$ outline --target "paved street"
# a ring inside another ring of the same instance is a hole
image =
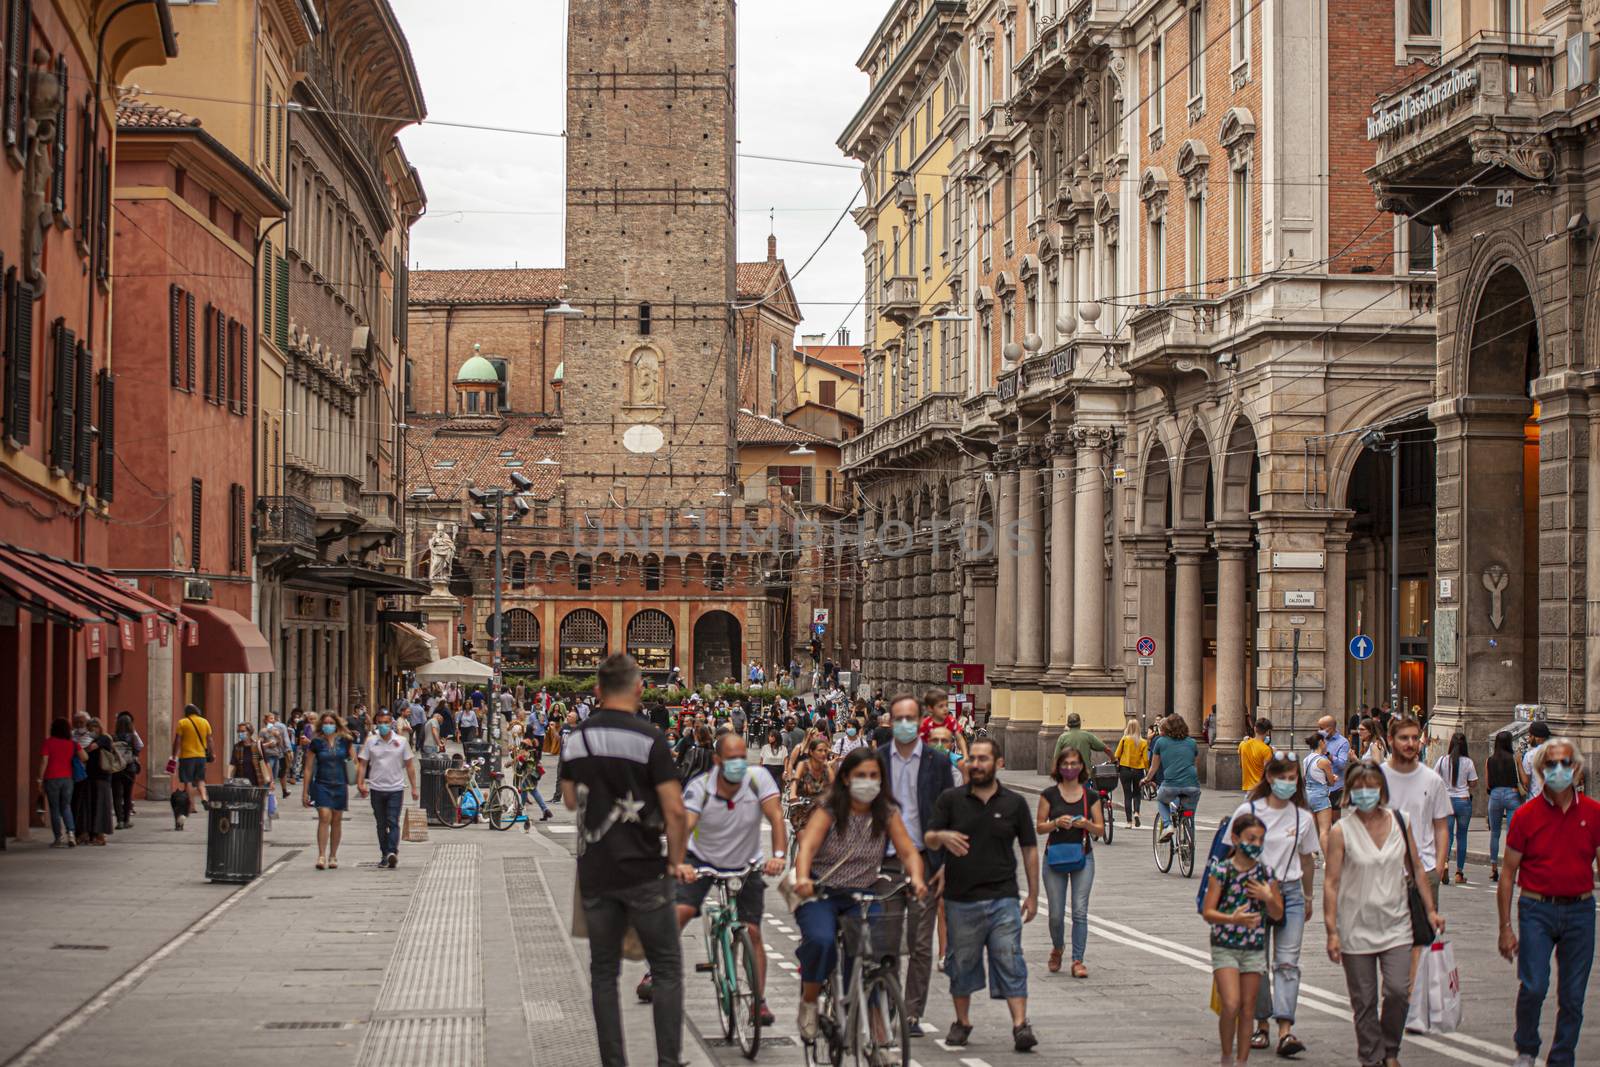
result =
[[[56,850],[15,845],[0,864],[0,918],[8,932],[8,964],[27,979],[0,988],[0,1062],[10,1065],[142,1064],[174,1059],[270,1065],[304,1054],[323,1064],[583,1065],[597,1062],[587,996],[585,945],[565,937],[572,887],[572,822],[565,812],[530,832],[431,828],[429,843],[405,845],[397,872],[377,869],[365,805],[355,805],[340,871],[316,872],[312,821],[291,807],[269,835],[267,875],[243,889],[202,882],[204,837],[197,819],[181,835],[148,803],[134,828],[103,849]],[[1039,1050],[1027,1056],[1012,1052],[1003,1012],[980,1001],[972,1043],[957,1052],[937,1040],[953,1018],[937,973],[927,1021],[939,1031],[915,1043],[918,1064],[978,1067],[1020,1063],[1139,1064],[1154,1056],[1185,1064],[1215,1059],[1205,929],[1193,910],[1195,882],[1153,870],[1148,832],[1123,828],[1112,846],[1099,848],[1086,982],[1044,972],[1048,938],[1043,914],[1025,932]],[[1405,1064],[1507,1064],[1514,975],[1493,951],[1494,901],[1482,869],[1469,866],[1470,885],[1446,889],[1443,902],[1459,960],[1467,1014],[1461,1034],[1407,1038]],[[1298,1033],[1310,1048],[1300,1062],[1342,1065],[1353,1061],[1343,977],[1309,936]],[[774,890],[763,930],[772,963],[770,1001],[778,1020],[762,1049],[761,1062],[796,1063],[796,932]],[[740,1063],[738,1052],[719,1045],[708,977],[687,975],[690,1063]],[[629,992],[624,1001],[634,1063],[649,1062],[649,1016]],[[1218,793],[1201,802],[1199,822],[1205,839],[1226,799]],[[1589,1028],[1579,1062],[1600,1062],[1600,1038]],[[700,959],[698,926],[684,935],[689,958]],[[642,965],[627,965],[624,990],[636,983]],[[1037,788],[1037,777],[1017,775],[1015,785]]]

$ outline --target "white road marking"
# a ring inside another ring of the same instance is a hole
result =
[[[548,833],[571,834],[576,834],[576,826],[571,824],[553,824],[544,828]]]
[[[960,1062],[966,1067],[991,1067],[986,1061],[978,1058],[963,1058]]]
[[[787,934],[792,932],[792,928],[776,921],[772,924],[777,931]]]
[[[801,935],[793,934],[786,934],[787,939],[793,942],[797,942],[801,940]]]
[[[1181,964],[1207,974],[1211,973],[1209,958],[1200,958],[1197,950],[1135,931],[1136,936],[1180,950],[1176,952],[1102,929],[1099,936]],[[1464,1051],[1438,1039],[1459,1039],[1459,1035],[1450,1034],[1425,1036],[1408,1033],[1405,1038],[1410,1043],[1438,1052],[1456,1061],[1480,1067],[1504,1067],[1505,1059],[1490,1060]],[[1328,991],[1302,985],[1302,992],[1315,992],[1316,998],[1302,998],[1303,1006],[1348,1021],[1353,1017],[1346,1004]],[[1463,1043],[1480,1048],[1486,1047],[1497,1055],[1514,1056],[1513,1052],[1474,1039]],[[1112,925],[1128,931],[1132,928],[1099,920],[1101,925]],[[1334,1004],[1324,1003],[1321,998],[1332,999]]]

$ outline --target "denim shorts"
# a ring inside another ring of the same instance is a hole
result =
[[[180,784],[199,784],[205,782],[207,760],[203,757],[179,758],[178,765],[178,777]]]
[[[1308,778],[1305,782],[1305,792],[1309,810],[1314,813],[1330,809],[1333,805],[1329,789],[1326,784],[1313,781]]]
[[[1248,949],[1212,945],[1210,949],[1213,970],[1228,968],[1236,969],[1242,974],[1250,973],[1265,974],[1267,970],[1265,947]]]
[[[985,988],[984,958],[987,953],[987,986],[992,999],[1027,996],[1027,969],[1021,946],[1022,924],[1020,901],[1015,897],[965,902],[945,900],[949,937],[945,966],[952,996],[965,997]]]
[[[759,873],[752,873],[744,878],[741,888],[734,901],[739,920],[746,924],[759,927],[763,914],[765,891],[765,883]],[[701,913],[704,900],[713,887],[713,880],[708,876],[702,876],[696,882],[686,885],[678,882],[675,889],[676,904],[692,907],[696,916]],[[703,861],[691,856],[689,862],[702,865]]]

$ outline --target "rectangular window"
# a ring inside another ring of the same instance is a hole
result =
[[[991,221],[993,213],[993,186],[985,189],[983,197],[979,202],[979,225],[981,240],[981,256],[986,262],[992,258],[992,228]]]
[[[898,227],[891,227],[893,274],[896,278],[901,276],[902,252],[900,236],[900,231]]]
[[[1160,129],[1164,123],[1164,105],[1165,83],[1163,39],[1159,36],[1152,40],[1150,51],[1150,73],[1151,127],[1152,131]]]
[[[769,349],[769,374],[770,390],[769,394],[770,414],[777,415],[779,396],[779,344],[775,341],[771,341]]]
[[[799,466],[775,466],[767,466],[767,482],[769,487],[776,485],[790,489],[797,503],[814,503],[814,472],[812,468]]]
[[[1015,37],[1014,31],[1008,28],[1004,36],[1004,68],[1002,74],[1006,89],[1005,98],[1009,100],[1014,91]]]
[[[834,501],[834,483],[835,473],[831,468],[824,472],[825,480],[824,503],[832,505]]]
[[[1248,0],[1232,0],[1231,38],[1232,42],[1232,60],[1235,67],[1245,63],[1249,58],[1249,18],[1252,5]]]
[[[1204,88],[1205,29],[1204,8],[1204,0],[1197,0],[1188,12],[1189,54],[1189,66],[1188,71],[1189,96],[1192,101],[1203,96]]]
[[[914,212],[907,220],[908,229],[907,234],[907,251],[908,273],[914,275],[917,270],[917,230],[918,220]]]
[[[1147,255],[1148,269],[1147,288],[1155,300],[1161,300],[1166,281],[1166,239],[1164,219],[1152,219],[1149,224],[1149,237]]]
[[[1200,197],[1191,197],[1186,202],[1188,206],[1187,217],[1187,231],[1185,273],[1187,289],[1191,294],[1199,294],[1204,276],[1204,199]]]
[[[1002,227],[1002,232],[1008,256],[1014,236],[1014,210],[1015,206],[1014,171],[1008,167],[1003,176],[1003,202],[1002,209],[1004,213],[999,221]]]
[[[1250,273],[1250,195],[1249,168],[1232,171],[1232,187],[1230,197],[1232,242],[1231,259],[1232,273],[1241,280]]]
[[[1431,227],[1413,218],[1407,220],[1406,232],[1407,246],[1407,269],[1409,273],[1433,273],[1436,268],[1434,231]]]
[[[190,566],[196,573],[202,568],[202,520],[203,484],[200,479],[191,479]]]
[[[818,401],[822,406],[831,407],[836,406],[837,392],[837,383],[830,379],[824,379],[818,382]]]
[[[1438,28],[1436,4],[1439,0],[1407,0],[1409,7],[1409,15],[1407,31],[1410,37],[1426,37],[1430,38],[1438,36]]]
[[[228,569],[232,571],[239,571],[244,569],[242,561],[243,487],[236,482],[229,486],[229,546]]]

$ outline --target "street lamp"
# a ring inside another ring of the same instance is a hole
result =
[[[470,500],[486,509],[469,511],[469,517],[475,529],[494,533],[494,588],[492,624],[490,634],[491,664],[498,673],[501,666],[504,643],[503,598],[504,568],[503,536],[505,525],[520,521],[532,510],[520,494],[533,488],[533,482],[519,472],[513,470],[509,475],[515,489],[492,488],[488,489],[469,488]],[[511,505],[511,514],[506,514],[507,500]]]
[[[1368,429],[1361,434],[1359,440],[1363,446],[1374,453],[1387,452],[1390,457],[1391,476],[1390,511],[1391,526],[1390,533],[1390,612],[1389,623],[1390,707],[1394,713],[1400,713],[1399,678],[1400,646],[1399,639],[1399,593],[1400,589],[1399,566],[1399,514],[1400,484],[1398,458],[1399,441],[1387,437],[1381,430]]]

